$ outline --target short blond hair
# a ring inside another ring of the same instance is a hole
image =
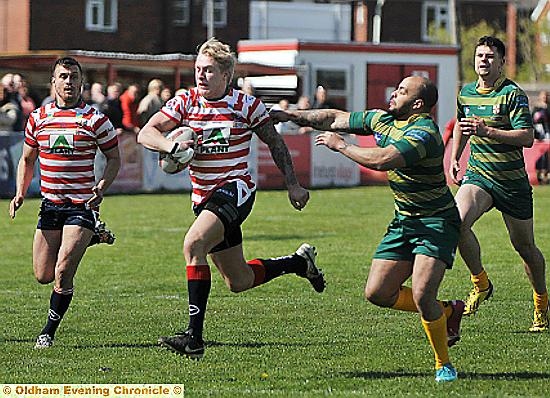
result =
[[[214,37],[213,37],[208,40],[202,44],[198,50],[198,54],[206,55],[211,57],[219,64],[221,72],[226,72],[229,74],[229,78],[228,85],[233,78],[234,71],[236,60],[235,54],[231,50],[230,46],[223,43]]]
[[[160,79],[154,78],[156,79],[152,79],[148,84],[148,91],[149,93],[154,91],[157,90],[162,90],[163,86],[164,86],[162,81]]]

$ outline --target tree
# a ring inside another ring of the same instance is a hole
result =
[[[536,38],[548,33],[548,28],[543,24],[535,24],[529,19],[524,17],[518,20],[518,31],[517,38],[519,53],[522,62],[519,64],[517,77],[518,81],[535,82],[539,82],[544,80],[548,80],[544,71],[544,66],[540,58],[540,53],[537,49],[537,42]]]

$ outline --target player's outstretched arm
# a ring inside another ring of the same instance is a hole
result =
[[[315,145],[320,146],[325,146],[334,151],[340,153],[357,163],[363,166],[374,170],[385,171],[405,166],[405,159],[393,144],[383,148],[375,147],[370,148],[357,146],[346,142],[344,138],[339,134],[332,132],[324,132],[316,136],[315,141]]]
[[[295,173],[291,156],[283,139],[275,129],[272,121],[270,120],[260,126],[255,128],[254,131],[263,142],[267,144],[270,150],[272,158],[279,169],[285,177],[285,181],[289,195],[289,199],[291,203],[297,210],[301,210],[307,203],[309,199],[309,192],[298,183]]]
[[[23,205],[24,198],[32,180],[34,169],[34,165],[39,154],[38,148],[34,148],[24,143],[23,146],[23,151],[18,164],[16,182],[16,193],[12,200],[10,201],[9,212],[11,219],[15,218],[16,211]]]
[[[274,110],[270,111],[270,115],[274,123],[280,122],[291,121],[301,126],[312,127],[318,130],[327,131],[332,131],[349,132],[350,128],[349,121],[350,113],[344,111],[333,109],[316,109],[314,110],[288,110],[284,111],[280,110]]]

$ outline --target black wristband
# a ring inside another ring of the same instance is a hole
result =
[[[173,155],[179,148],[179,144],[176,142],[173,147],[169,153],[171,155]]]

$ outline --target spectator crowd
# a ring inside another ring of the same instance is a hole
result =
[[[127,132],[137,134],[150,118],[154,114],[175,94],[186,88],[179,89],[175,93],[158,78],[154,78],[149,81],[145,91],[138,83],[131,83],[125,86],[118,82],[108,85],[99,82],[85,83],[82,89],[82,100],[102,112],[108,117],[118,133]],[[30,113],[36,108],[51,102],[56,98],[52,86],[47,96],[42,97],[32,90],[24,76],[18,73],[7,73],[2,78],[2,90],[0,90],[0,131],[9,132],[23,132]],[[334,107],[328,99],[327,90],[322,86],[318,86],[312,98],[306,95],[300,96],[295,103],[291,103],[288,98],[283,98],[272,107],[280,110],[294,109],[302,110]],[[281,134],[304,134],[313,131],[311,127],[301,127],[291,122],[277,124],[276,129]],[[256,94],[254,87],[246,80],[241,89],[251,96]]]
[[[82,91],[82,97],[83,101],[107,115],[119,133],[124,131],[138,133],[141,127],[146,123],[150,116],[157,112],[172,95],[172,90],[159,79],[155,78],[150,81],[147,87],[147,93],[142,97],[140,84],[132,83],[125,87],[120,83],[116,82],[105,87],[103,83],[97,82],[84,84]],[[23,75],[16,73],[6,73],[1,80],[2,88],[0,92],[0,131],[9,132],[23,132],[30,113],[38,107],[54,101],[55,97],[52,86],[48,95],[42,98],[30,89],[28,82]]]

